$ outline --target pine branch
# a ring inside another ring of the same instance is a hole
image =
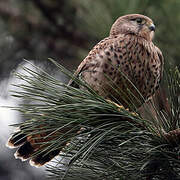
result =
[[[38,72],[24,67],[24,69],[29,75],[16,74],[18,77],[28,83],[17,85],[23,91],[14,92],[14,96],[22,99],[24,101],[18,107],[14,108],[22,113],[26,121],[19,125],[21,130],[14,134],[14,139],[20,135],[31,136],[34,141],[42,147],[39,151],[35,152],[34,156],[38,154],[45,154],[52,153],[60,148],[63,148],[59,155],[60,159],[55,160],[55,166],[49,165],[47,169],[50,179],[123,179],[131,178],[132,179],[167,179],[171,176],[175,179],[179,178],[180,171],[179,154],[179,144],[180,140],[179,119],[176,119],[179,112],[179,103],[176,99],[180,83],[179,70],[167,72],[168,82],[172,85],[168,87],[171,99],[168,99],[169,106],[173,114],[172,117],[167,116],[165,109],[161,110],[157,109],[153,102],[150,103],[151,106],[145,105],[143,111],[149,117],[146,118],[137,112],[131,112],[123,107],[105,99],[92,90],[84,81],[75,77],[68,71],[58,64],[53,60],[51,60],[62,72],[71,78],[77,83],[85,88],[79,89],[75,88],[62,83],[38,68]],[[39,133],[45,134],[45,137],[36,138]]]

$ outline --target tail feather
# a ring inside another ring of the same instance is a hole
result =
[[[66,147],[68,142],[62,142],[62,143],[59,148],[55,149],[57,150],[52,150],[47,148],[50,143],[51,145],[51,141],[53,141],[58,138],[65,133],[70,131],[75,134],[83,130],[80,129],[78,132],[79,127],[78,129],[73,129],[71,124],[69,127],[63,128],[61,130],[52,132],[51,130],[47,131],[44,131],[44,126],[42,125],[38,127],[40,131],[36,131],[29,133],[29,135],[22,132],[22,127],[19,128],[17,132],[15,132],[7,142],[7,146],[11,148],[18,148],[14,155],[16,156],[14,157],[20,159],[23,161],[30,159],[30,164],[33,166],[39,167],[49,162],[50,161],[62,151],[64,151],[64,147]]]
[[[49,152],[48,151],[50,150],[44,151],[42,152],[44,153],[38,153],[38,151],[46,147],[44,144],[43,147],[41,143],[50,141],[51,140],[55,137],[53,136],[50,138],[43,138],[48,135],[44,133],[41,133],[29,136],[20,133],[21,131],[20,129],[19,131],[14,133],[9,139],[6,145],[10,148],[18,148],[14,155],[16,159],[20,159],[23,161],[30,159],[30,164],[33,166],[39,167],[45,164],[51,160],[61,152],[62,147],[56,150]]]
[[[31,157],[34,152],[35,149],[31,146],[30,142],[26,142],[21,146],[20,146],[18,150],[17,150],[15,154],[16,160],[18,158],[25,161],[26,160]]]
[[[51,151],[51,152],[47,154],[46,152],[39,154],[31,159],[30,162],[31,165],[34,166],[39,167],[45,164],[50,161],[56,156],[60,153],[60,149],[56,149],[58,150]]]
[[[27,138],[26,139],[26,135],[24,134],[20,134],[17,132],[13,134],[9,139],[6,145],[7,147],[11,148],[15,148],[25,143]]]

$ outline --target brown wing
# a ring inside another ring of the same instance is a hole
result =
[[[78,67],[74,74],[74,77],[78,77],[80,73],[88,69],[93,65],[94,65],[94,61],[96,61],[96,55],[99,54],[100,54],[100,52],[107,48],[110,44],[112,44],[113,39],[109,37],[106,38],[102,40],[97,44],[93,47],[93,49],[89,52],[88,56],[84,59]],[[75,87],[80,87],[72,80],[70,80],[68,84],[69,85]]]

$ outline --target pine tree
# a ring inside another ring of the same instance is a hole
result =
[[[42,149],[35,153],[51,152],[61,147],[63,148],[57,159],[54,159],[54,164],[47,165],[48,177],[51,179],[107,179],[114,179],[118,180],[125,179],[180,179],[180,169],[179,152],[180,132],[179,128],[180,108],[179,94],[180,84],[180,73],[178,68],[168,68],[166,71],[163,85],[160,90],[150,102],[144,104],[142,108],[137,112],[132,112],[115,103],[106,100],[95,92],[84,82],[80,79],[73,77],[72,73],[67,70],[53,60],[51,60],[67,77],[72,78],[85,89],[77,89],[61,82],[37,67],[38,72],[24,67],[24,70],[30,75],[16,74],[19,78],[27,82],[26,84],[16,85],[23,90],[12,93],[16,97],[21,98],[23,103],[14,109],[20,111],[22,115],[26,120],[24,123],[14,125],[22,128],[19,134],[23,133],[28,136],[42,132],[52,132],[43,138],[50,138],[47,144],[42,143]],[[69,129],[62,134],[58,134],[58,130]]]

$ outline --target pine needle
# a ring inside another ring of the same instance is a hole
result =
[[[180,171],[179,150],[179,141],[174,146],[173,132],[168,133],[179,128],[179,117],[180,107],[177,98],[180,86],[180,74],[177,68],[168,72],[166,76],[168,85],[168,89],[169,95],[168,100],[172,115],[171,117],[167,117],[168,112],[156,109],[156,105],[152,106],[156,114],[156,118],[148,108],[145,109],[150,119],[143,118],[138,112],[132,112],[113,102],[108,101],[99,95],[82,80],[76,77],[70,72],[53,60],[49,60],[58,67],[60,71],[84,88],[80,89],[75,88],[61,82],[36,66],[37,72],[25,67],[22,68],[30,75],[16,74],[18,78],[26,82],[16,86],[22,90],[13,92],[13,96],[22,99],[21,104],[13,109],[18,110],[26,120],[24,123],[19,124],[21,131],[15,133],[24,134],[27,136],[42,133],[46,133],[45,139],[50,139],[46,142],[40,142],[43,148],[33,155],[44,152],[48,153],[61,147],[63,148],[59,156],[62,160],[55,160],[55,165],[51,165],[47,166],[48,175],[50,179],[117,179],[125,179],[132,177],[131,179],[141,179],[144,177],[165,177],[167,173],[179,175]],[[157,165],[157,168],[151,171],[153,165]],[[167,167],[163,166],[163,161],[166,162]]]

